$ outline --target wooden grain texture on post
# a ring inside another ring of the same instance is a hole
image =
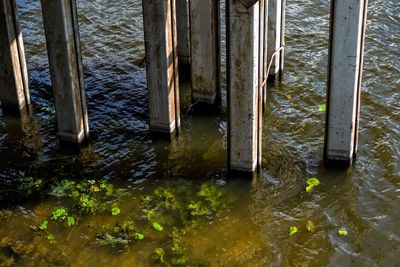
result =
[[[3,113],[16,113],[16,114],[30,104],[30,97],[27,71],[22,34],[19,21],[19,15],[15,0],[0,0],[0,99]]]
[[[325,142],[325,162],[329,165],[338,164],[347,166],[351,164],[357,149],[357,142],[362,72],[363,62],[363,53],[367,6],[367,0],[337,0],[332,2],[331,13],[330,43],[329,54],[328,79],[326,135]]]
[[[149,97],[150,127],[152,132],[159,133],[172,133],[180,126],[179,95],[178,56],[178,47],[176,23],[176,7],[175,0],[143,0],[143,10],[145,38],[146,58],[147,82]]]
[[[191,33],[191,56],[192,60],[191,64],[192,92],[192,98],[193,102],[199,101],[200,102],[210,104],[215,104],[219,97],[219,46],[219,0],[190,0],[190,7]]]
[[[42,0],[42,7],[45,30],[52,84],[55,101],[57,119],[58,131],[61,140],[74,143],[80,143],[89,136],[88,119],[85,96],[85,90],[83,80],[82,64],[79,35],[79,29],[76,6],[75,0],[62,0],[54,1]]]
[[[178,42],[178,50],[179,64],[183,64],[186,65],[190,64],[190,25],[189,4],[189,0],[176,0],[176,14]]]
[[[260,26],[259,19],[260,11],[258,1],[251,3],[247,6],[244,2],[237,0],[228,0],[227,5],[227,44],[228,50],[227,54],[228,84],[228,104],[229,108],[228,137],[229,169],[236,171],[253,172],[256,168],[258,164],[260,139],[259,138],[259,116],[261,115],[259,111],[260,98],[259,85],[259,75],[260,71],[259,66]]]

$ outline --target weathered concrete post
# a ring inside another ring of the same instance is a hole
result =
[[[30,104],[30,99],[27,70],[24,50],[23,39],[19,21],[19,15],[15,0],[0,0],[0,99],[2,108],[4,113],[17,113],[28,105]]]
[[[280,71],[282,72],[284,69],[284,64],[285,46],[285,37],[286,19],[286,0],[282,0],[281,13],[281,40],[280,45],[281,43],[281,49],[279,54],[280,56]]]
[[[76,4],[76,0],[56,0],[58,1],[41,0],[45,30],[52,83],[55,100],[58,130],[59,135],[61,140],[74,143],[80,143],[89,136],[88,118],[85,97],[85,90],[84,86],[80,46],[79,29]]]
[[[229,120],[228,133],[228,146],[229,168],[235,171],[253,172],[259,164],[261,143],[261,118],[262,112],[260,112],[261,93],[259,81],[260,69],[260,38],[264,37],[260,29],[260,5],[259,1],[253,0],[227,0],[227,60],[228,82],[227,86],[228,96]]]
[[[269,65],[268,56],[268,41],[269,43],[268,36],[268,13],[269,9],[268,4],[270,0],[264,0],[263,21],[263,49],[262,47],[263,53],[263,67],[262,65],[263,73],[262,78],[263,82],[262,87],[262,99],[263,111],[265,111],[267,102],[267,80],[269,75],[268,72],[267,74]],[[261,19],[261,14],[260,17]]]
[[[192,101],[210,104],[215,104],[218,99],[219,101],[219,76],[220,72],[219,45],[219,0],[190,0],[190,7],[191,35],[191,56],[192,60],[191,64],[192,90]]]
[[[176,22],[176,7],[175,0],[142,0],[143,8],[146,56],[147,81],[149,96],[150,127],[153,132],[166,133],[172,133],[180,127],[179,87],[178,66],[178,48]]]
[[[325,162],[329,165],[350,165],[355,155],[357,148],[358,129],[363,58],[364,39],[367,11],[367,0],[337,0],[332,2],[331,11],[330,45],[329,52],[328,80],[326,130],[325,147]]]
[[[189,0],[176,0],[176,7],[178,40],[178,50],[179,64],[190,65],[190,25],[189,4]]]
[[[267,86],[266,81],[265,72],[264,68],[266,63],[266,54],[264,54],[265,50],[265,45],[267,44],[267,40],[265,34],[265,25],[267,24],[265,14],[266,16],[266,5],[265,0],[258,0],[259,6],[259,65],[258,63],[259,70],[258,79],[259,77],[258,90],[258,113],[259,111],[258,118],[258,164],[261,165],[262,161],[262,135],[263,113],[263,107],[264,95],[266,95],[266,90]]]
[[[274,59],[270,70],[269,75],[274,75],[278,73],[283,69],[283,59],[284,51],[282,50],[276,53],[275,53],[278,49],[284,45],[284,29],[285,21],[284,23],[285,13],[285,0],[268,0],[268,43],[267,60],[269,63],[273,57]]]

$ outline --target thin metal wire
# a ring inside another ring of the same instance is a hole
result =
[[[266,76],[263,81],[262,86],[264,89],[266,82],[267,82],[271,67],[272,67],[272,65],[274,58],[278,52],[279,52],[285,48],[285,45],[282,46],[273,53],[271,58],[267,69]]]

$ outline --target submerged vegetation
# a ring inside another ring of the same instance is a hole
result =
[[[306,182],[308,186],[306,187],[306,191],[309,192],[310,192],[316,187],[320,185],[320,181],[316,178],[315,177],[311,178],[308,178]]]
[[[28,194],[43,200],[51,200],[52,205],[33,217],[26,227],[27,237],[17,241],[12,237],[5,237],[0,240],[0,259],[4,259],[1,266],[28,265],[26,261],[33,255],[33,263],[42,261],[44,265],[56,265],[65,264],[68,260],[68,243],[72,240],[80,240],[84,246],[108,250],[122,255],[132,250],[139,250],[144,246],[148,252],[142,260],[156,264],[170,266],[195,266],[205,264],[202,259],[196,259],[196,247],[191,247],[190,238],[203,231],[204,226],[225,219],[224,215],[235,204],[235,199],[220,181],[211,180],[201,183],[196,183],[192,180],[176,179],[169,177],[156,187],[147,191],[133,191],[117,187],[106,181],[87,180],[79,181],[70,179],[54,180],[49,180],[26,178],[19,188]],[[317,232],[318,225],[309,220],[304,225],[290,225],[288,235],[293,238],[298,235]],[[307,194],[313,194],[314,189],[322,184],[316,177],[305,180]],[[13,216],[13,212],[3,210],[0,215],[0,220],[6,220]],[[52,253],[51,246],[58,249],[53,250],[66,256],[56,259],[48,255]],[[342,228],[337,231],[337,235],[345,237],[348,233],[346,229]],[[45,246],[46,252],[39,248]]]
[[[154,247],[148,260],[169,266],[198,264],[191,254],[191,250],[187,243],[186,238],[189,233],[200,230],[204,224],[217,218],[234,203],[234,198],[220,185],[213,180],[200,184],[196,184],[191,181],[181,180],[165,181],[164,185],[156,188],[146,194],[137,195],[139,202],[132,207],[129,202],[132,196],[127,190],[114,188],[112,184],[105,181],[88,180],[84,181],[76,181],[68,179],[46,182],[40,179],[30,178],[21,186],[29,195],[39,191],[42,199],[49,198],[54,199],[54,203],[62,204],[49,211],[46,217],[38,218],[39,222],[28,227],[32,230],[33,236],[25,242],[18,242],[26,247],[36,247],[37,243],[47,242],[47,246],[53,246],[62,242],[68,243],[71,238],[80,238],[80,230],[86,238],[85,242],[91,246],[96,246],[122,253],[143,242]],[[0,248],[0,258],[8,260],[14,264],[26,264],[20,259],[28,258],[24,251],[16,253],[13,249],[14,245],[11,238],[3,238]],[[101,223],[94,218],[104,218]],[[132,208],[121,208],[128,205]],[[93,236],[87,236],[89,231]]]
[[[0,258],[3,262],[0,266],[11,266],[16,265],[29,266],[28,261],[41,262],[45,265],[65,265],[68,261],[69,242],[81,243],[81,246],[104,250],[122,255],[131,251],[139,251],[143,249],[147,252],[140,254],[143,261],[153,265],[170,266],[195,266],[207,264],[203,258],[199,258],[195,246],[192,246],[192,237],[206,231],[205,226],[224,221],[228,225],[233,222],[226,215],[237,199],[225,188],[226,183],[212,179],[202,183],[191,180],[166,178],[151,189],[143,190],[132,190],[121,188],[106,181],[86,180],[79,181],[71,179],[53,180],[37,179],[28,177],[17,187],[28,195],[38,200],[51,205],[37,211],[32,208],[33,215],[25,224],[23,237],[4,236],[0,241]],[[308,233],[318,235],[321,228],[320,222],[308,220],[289,227],[287,237],[293,240],[297,240]],[[303,195],[312,196],[322,190],[314,190],[322,184],[316,177],[305,179],[306,187],[298,192]],[[14,216],[12,211],[0,210],[0,221],[6,221]],[[344,237],[349,233],[345,228],[336,229],[336,235]],[[51,253],[58,253],[64,256],[59,258],[54,257]]]
[[[97,236],[98,243],[102,245],[107,245],[118,250],[127,249],[134,244],[146,239],[155,240],[159,240],[160,246],[154,248],[153,253],[154,260],[167,265],[185,265],[194,263],[190,251],[187,247],[185,239],[186,234],[197,229],[201,228],[202,223],[217,217],[227,208],[233,203],[233,198],[226,193],[222,187],[210,182],[202,184],[199,189],[191,183],[184,181],[180,181],[156,188],[152,193],[141,197],[140,206],[140,212],[135,217],[129,216],[124,220],[119,220],[114,224],[103,226],[103,230]]]

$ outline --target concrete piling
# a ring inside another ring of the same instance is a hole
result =
[[[152,132],[157,133],[172,133],[180,127],[179,89],[178,62],[178,43],[176,23],[176,4],[175,0],[142,0],[143,8],[146,57],[147,83],[149,94],[150,127]]]
[[[267,80],[269,75],[268,70],[269,65],[268,58],[268,13],[269,9],[268,4],[269,0],[264,0],[264,9],[262,13],[263,17],[263,33],[262,31],[263,37],[263,49],[262,47],[263,53],[263,57],[262,74],[263,72],[262,79],[262,99],[263,111],[267,110],[266,109],[267,99]],[[261,13],[260,16],[261,18]]]
[[[258,90],[258,143],[258,153],[257,157],[258,165],[261,166],[262,160],[262,135],[263,113],[264,107],[263,102],[266,97],[266,93],[267,83],[266,85],[267,78],[265,75],[265,70],[264,70],[266,62],[265,46],[267,45],[267,40],[265,37],[265,33],[266,17],[265,0],[259,0],[259,44],[259,65],[258,63],[259,70],[258,79],[259,77]]]
[[[328,165],[350,165],[356,153],[357,146],[361,83],[363,62],[363,54],[367,7],[367,0],[337,0],[332,2],[331,11],[330,45],[329,50],[328,82],[325,151],[324,150],[325,162]]]
[[[191,64],[192,88],[192,101],[215,105],[220,99],[220,0],[142,0],[143,9],[150,124],[151,132],[173,134],[180,126],[178,59],[184,64]],[[227,46],[227,89],[229,118],[228,127],[228,149],[229,169],[237,171],[252,172],[261,164],[262,112],[265,102],[267,79],[283,70],[284,56],[285,6],[286,0],[226,0]],[[327,107],[324,158],[327,165],[350,165],[355,156],[357,149],[364,42],[367,11],[367,0],[333,0],[331,6],[331,19],[327,95]],[[56,106],[58,132],[61,140],[76,143],[80,143],[89,136],[88,117],[85,97],[76,0],[41,0],[52,83]],[[22,37],[15,0],[0,0],[0,101],[4,112],[22,110],[30,104],[28,77]]]
[[[176,0],[176,13],[177,17],[176,19],[177,23],[178,45],[178,56],[180,65],[190,65],[190,23],[189,4],[189,0]]]
[[[228,130],[228,148],[229,168],[234,171],[254,172],[260,163],[261,133],[261,118],[262,114],[260,111],[261,94],[260,89],[260,54],[260,39],[263,35],[260,31],[260,5],[259,1],[246,0],[227,0],[227,71],[228,80],[227,84],[229,117]]]
[[[219,92],[220,88],[219,81],[220,70],[219,39],[219,10],[220,0],[190,0],[190,7],[191,41],[191,56],[192,60],[191,65],[192,95],[192,101],[197,103],[197,101],[208,104],[215,104],[219,99]]]
[[[286,0],[282,0],[281,13],[281,34],[280,32],[281,39],[280,46],[281,44],[280,59],[280,68],[281,74],[284,69],[284,64],[285,46],[285,34],[286,16]]]
[[[84,86],[80,46],[78,18],[77,15],[76,0],[59,0],[55,1],[41,0],[45,30],[52,83],[55,101],[58,129],[58,133],[61,140],[74,143],[80,143],[89,136],[88,119],[85,98],[85,90]]]
[[[23,39],[19,21],[19,16],[17,6],[15,0],[0,0],[0,99],[3,113],[8,114],[18,114],[19,111],[30,105],[30,97],[27,70],[24,49]]]
[[[278,53],[274,53],[281,48],[284,44],[285,6],[285,0],[268,0],[268,36],[267,61],[270,62],[274,57],[272,65],[270,69],[269,75],[275,75],[279,73],[283,68],[283,63],[284,51],[282,48]]]

